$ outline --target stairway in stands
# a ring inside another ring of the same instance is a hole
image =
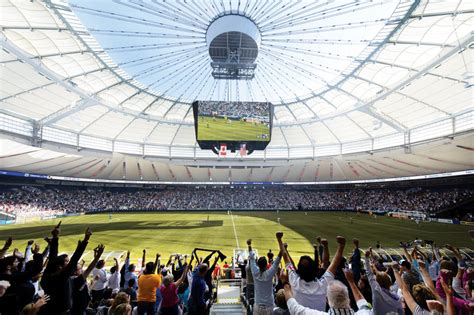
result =
[[[223,314],[236,315],[241,315],[246,314],[246,310],[242,303],[240,298],[241,294],[241,283],[240,279],[226,280],[218,280],[217,289],[217,301],[212,306],[210,311],[210,315],[219,315]]]

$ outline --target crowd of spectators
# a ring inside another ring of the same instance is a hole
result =
[[[262,118],[267,117],[269,120],[270,107],[270,103],[264,102],[218,102],[208,101],[206,102],[199,102],[199,115],[210,116],[224,116],[236,118],[253,117],[258,117]]]
[[[171,314],[207,315],[216,298],[214,287],[218,278],[241,276],[242,298],[248,314],[269,315],[293,315],[354,314],[381,315],[392,314],[439,315],[468,315],[474,312],[473,288],[474,270],[460,253],[457,247],[446,245],[453,257],[441,257],[436,244],[427,245],[422,251],[415,241],[410,249],[402,242],[404,253],[402,260],[382,263],[381,258],[370,248],[364,251],[359,248],[359,240],[352,239],[353,248],[348,256],[344,258],[345,238],[340,236],[336,238],[337,248],[331,261],[328,240],[318,237],[314,246],[314,256],[305,255],[298,258],[290,255],[291,244],[283,243],[283,232],[276,232],[277,256],[272,251],[258,258],[251,239],[247,240],[248,256],[230,257],[231,265],[227,264],[225,256],[218,250],[213,250],[205,257],[195,248],[190,255],[172,254],[167,263],[162,263],[160,253],[147,260],[147,252],[143,249],[142,268],[137,268],[130,257],[130,251],[124,257],[114,258],[113,262],[102,257],[105,247],[100,243],[94,248],[92,260],[87,265],[81,258],[91,239],[92,232],[88,227],[72,256],[59,253],[61,222],[52,229],[50,237],[45,238],[46,246],[42,252],[38,241],[29,241],[23,255],[18,249],[10,251],[13,241],[10,237],[0,250],[0,311],[1,315],[36,314],[140,315]]]
[[[416,189],[395,190],[391,189],[365,190],[360,189],[324,191],[269,188],[239,187],[198,187],[152,190],[128,190],[84,189],[62,188],[58,186],[50,187],[40,187],[25,186],[0,190],[0,211],[13,213],[17,216],[31,216],[89,211],[166,209],[171,210],[217,209],[226,210],[230,209],[319,210],[360,210],[389,212],[394,211],[417,211],[431,214],[468,199],[474,197],[474,189],[468,189],[464,188],[444,190]]]

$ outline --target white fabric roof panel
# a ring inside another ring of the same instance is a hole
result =
[[[120,82],[119,79],[108,70],[104,70],[102,71],[98,71],[84,75],[75,77],[70,80],[80,87],[85,91],[93,94],[117,83]]]
[[[134,119],[119,135],[118,133],[117,138],[121,140],[137,141],[143,142],[147,140],[146,138],[150,133],[156,125],[156,123],[142,119]]]
[[[83,130],[83,133],[88,134],[100,134],[107,138],[113,138],[124,128],[133,120],[133,117],[119,113],[111,112],[109,111],[100,118],[100,120],[95,121]]]
[[[105,114],[108,110],[106,107],[97,105],[96,106],[92,106],[82,110],[72,113],[71,113],[62,119],[55,123],[56,126],[68,129],[71,129],[77,132],[82,130],[88,126],[99,117]]]

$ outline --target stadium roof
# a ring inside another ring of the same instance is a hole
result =
[[[472,131],[474,127],[473,84],[474,9],[472,1],[329,1],[325,2],[293,1],[120,1],[2,1],[0,67],[0,129],[2,133],[28,139],[34,147],[54,143],[59,151],[66,147],[78,149],[122,153],[149,158],[206,161],[217,161],[215,154],[197,149],[190,103],[197,99],[255,101],[270,101],[274,103],[274,124],[272,140],[265,152],[257,152],[243,159],[238,156],[226,158],[237,165],[246,165],[253,161],[316,159],[323,157],[377,152],[401,147],[408,156],[413,144],[469,133],[467,148],[472,148]],[[221,15],[244,15],[258,26],[261,35],[254,79],[246,81],[217,80],[212,77],[205,36],[208,25]],[[466,157],[472,157],[472,151],[465,150]],[[473,163],[462,168],[472,168]]]

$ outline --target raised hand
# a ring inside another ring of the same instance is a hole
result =
[[[252,239],[248,239],[246,243],[248,243],[246,244],[250,246],[252,243]]]
[[[9,237],[5,242],[3,249],[3,250],[7,250],[12,245],[12,241],[13,241],[12,237]]]
[[[439,277],[441,285],[447,297],[449,297],[453,295],[453,291],[451,287],[446,283],[443,277]]]
[[[88,241],[89,240],[91,235],[92,235],[92,231],[89,226],[88,228],[87,226],[86,232],[85,230],[84,241]]]
[[[29,246],[33,245],[34,241],[35,240],[29,240],[27,244]]]
[[[343,245],[344,246],[346,242],[346,239],[345,238],[341,236],[337,236],[336,239],[336,240],[339,245]]]
[[[321,243],[324,247],[328,246],[328,240],[326,239],[321,239]]]
[[[280,274],[279,278],[282,284],[284,284],[289,283],[289,279],[288,274],[285,270],[282,270],[280,273]]]
[[[35,254],[39,253],[40,249],[40,245],[37,243],[35,243],[32,249],[32,253]]]
[[[52,236],[55,238],[57,238],[59,236],[60,232],[60,228],[62,221],[60,221],[53,229],[51,232]]]
[[[420,269],[426,269],[426,265],[424,261],[422,260],[418,260],[418,264]]]
[[[429,311],[434,312],[432,311],[436,311],[443,315],[444,311],[444,307],[443,304],[439,301],[435,300],[426,300],[426,303],[428,307]]]
[[[283,236],[283,232],[279,231],[280,232],[276,232],[276,238],[280,240],[280,238],[281,240]]]
[[[103,244],[99,244],[94,250],[94,259],[99,259],[102,254],[103,254],[105,247]]]
[[[43,305],[47,304],[50,299],[50,297],[49,295],[45,295],[40,298],[34,303],[34,308],[37,309],[41,308]]]

